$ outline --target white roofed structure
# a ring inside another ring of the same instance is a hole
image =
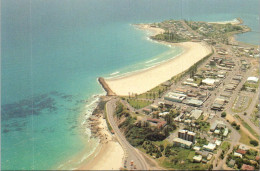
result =
[[[259,79],[260,78],[254,77],[248,77],[247,81],[250,82],[257,83]]]
[[[202,79],[202,83],[209,85],[214,85],[214,84],[216,80],[215,79],[207,78],[203,80]]]

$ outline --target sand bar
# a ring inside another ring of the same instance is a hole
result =
[[[201,42],[186,42],[182,43],[166,43],[175,46],[179,46],[184,48],[184,52],[180,55],[164,63],[158,65],[154,67],[123,77],[108,79],[104,79],[112,91],[118,95],[125,96],[130,94],[128,93],[135,93],[140,94],[145,92],[170,79],[174,76],[188,69],[194,64],[206,56],[211,53],[211,47],[205,43]]]

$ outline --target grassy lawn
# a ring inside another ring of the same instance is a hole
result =
[[[171,169],[186,170],[205,170],[210,166],[207,164],[197,163],[193,163],[193,158],[195,154],[195,151],[188,149],[187,149],[175,147],[171,149],[174,153],[174,155],[170,155],[169,157],[163,157],[157,160],[161,166],[168,169],[173,168]]]
[[[243,126],[247,129],[248,129],[249,132],[258,139],[260,138],[258,134],[247,124],[244,120],[237,115],[234,116],[239,119]]]
[[[259,118],[254,114],[252,114],[251,119],[250,119],[252,123],[253,121],[254,125],[258,126],[259,128],[260,121],[259,123]]]
[[[202,80],[202,78],[197,78],[196,81],[193,82],[199,85],[201,84]]]
[[[248,136],[245,132],[240,130],[239,132],[241,136],[240,140],[238,141],[244,144],[249,146],[253,146],[254,145],[250,144],[250,140],[252,140],[251,137]]]
[[[162,85],[158,85],[158,86],[152,89],[145,93],[138,95],[137,94],[137,98],[144,99],[151,99],[151,100],[155,98],[155,99],[159,97],[159,90],[161,93],[164,92],[166,89],[166,87]]]
[[[221,146],[221,148],[223,151],[227,151],[229,149],[230,145],[230,143],[226,141],[224,141]]]
[[[244,85],[246,86],[244,87],[256,88],[254,89],[258,88],[258,85],[260,84],[256,83],[249,83],[247,81]]]
[[[210,128],[210,124],[207,122],[201,122],[199,123],[201,127],[200,126],[200,130],[208,132]]]
[[[140,109],[145,107],[153,103],[152,102],[152,101],[145,100],[131,99],[127,99],[128,103],[133,107],[137,109]]]
[[[173,144],[171,143],[166,139],[162,141],[154,141],[153,143],[158,146],[163,145],[164,145],[165,148],[168,144],[169,145],[171,146]]]

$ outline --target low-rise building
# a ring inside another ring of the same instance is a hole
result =
[[[184,102],[188,105],[198,107],[202,105],[203,103],[203,101],[197,99],[191,98],[188,99]]]
[[[220,130],[217,130],[217,129],[213,132],[218,135],[219,133],[220,135]]]
[[[194,156],[193,159],[194,162],[201,162],[202,158],[202,156],[200,155],[196,155],[198,156]]]
[[[248,77],[247,81],[251,83],[257,83],[259,79],[260,78],[254,77]]]
[[[197,146],[195,146],[192,148],[196,151],[199,151],[201,148]]]
[[[207,157],[207,159],[208,161],[212,159],[213,155],[211,154],[210,153]]]
[[[181,103],[186,97],[186,95],[185,94],[181,94],[172,92],[169,92],[169,93],[165,95],[164,99],[170,101],[174,102],[178,102]]]
[[[213,86],[215,83],[215,79],[207,78],[205,79],[203,79],[202,82],[203,83],[207,85]]]
[[[173,143],[175,146],[179,146],[185,148],[191,148],[192,144],[192,142],[190,141],[184,140],[180,138],[175,138],[173,139]]]
[[[239,149],[235,152],[243,155],[247,154],[246,153],[246,151],[241,149]]]
[[[215,150],[216,146],[216,144],[210,143],[208,145],[204,145],[203,148],[208,151],[212,151],[211,152]]]
[[[158,105],[156,105],[152,104],[151,107],[153,110],[158,110],[159,106],[158,108]]]
[[[191,116],[190,117],[196,120],[200,117],[203,112],[202,110],[195,109],[191,111]]]
[[[167,123],[168,122],[164,121],[158,119],[152,118],[148,118],[147,121],[154,124],[159,128],[160,128],[164,127]]]
[[[215,110],[222,111],[225,103],[225,100],[218,98],[216,98],[211,107],[212,110]]]
[[[170,113],[168,112],[162,112],[157,115],[162,116],[164,116]]]
[[[223,121],[217,120],[215,121],[211,124],[210,131],[213,132],[214,132],[216,128],[226,128],[226,126]]]
[[[242,144],[240,144],[239,147],[239,149],[247,151],[250,149],[248,147]]]
[[[224,131],[223,135],[225,138],[228,134],[229,133],[228,128],[225,128]]]
[[[243,164],[241,168],[241,170],[255,170],[255,167],[249,165]]]
[[[222,142],[223,141],[217,140],[216,139],[215,144],[218,146],[220,146]]]
[[[234,151],[234,156],[237,157],[243,158],[242,154],[235,152]]]

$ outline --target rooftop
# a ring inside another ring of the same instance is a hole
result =
[[[187,145],[187,146],[191,146],[192,144],[192,142],[190,141],[184,140],[180,138],[175,138],[174,137],[173,142],[176,142]]]
[[[254,167],[249,165],[243,164],[241,168],[241,170],[255,170],[255,168]]]
[[[258,82],[259,78],[255,77],[248,77],[247,81],[254,82]]]
[[[203,112],[202,110],[194,109],[196,110],[192,110],[191,113],[191,117],[195,117],[193,118],[198,119],[201,115]]]

